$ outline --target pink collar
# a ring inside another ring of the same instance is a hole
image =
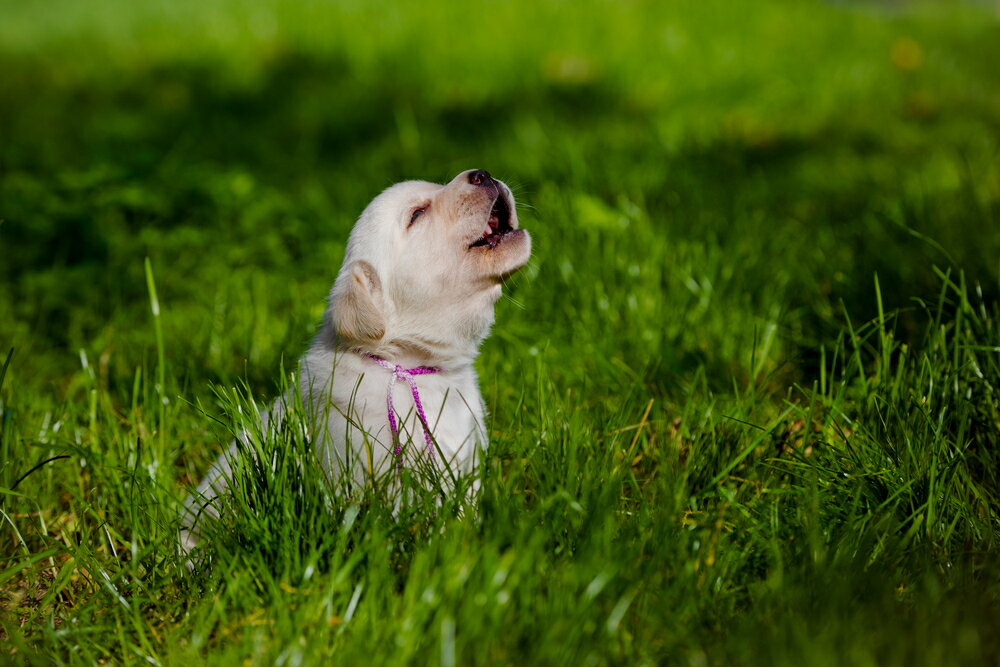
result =
[[[365,352],[362,355],[382,367],[392,372],[388,385],[387,396],[387,414],[393,438],[394,448],[394,454],[397,458],[397,469],[402,468],[402,453],[398,426],[392,396],[394,386],[397,380],[404,380],[409,385],[419,419],[423,429],[427,450],[430,456],[433,456],[434,445],[419,394],[414,376],[440,373],[440,368],[426,367],[420,367],[405,369],[401,365],[395,364],[373,354]]]

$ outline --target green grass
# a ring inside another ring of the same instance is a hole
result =
[[[0,663],[307,664],[992,664],[1000,660],[1000,98],[1000,22],[983,7],[949,3],[898,11],[862,4],[519,2],[402,4],[156,1],[100,4],[0,0],[0,458]],[[536,255],[512,283],[478,364],[492,435],[478,512],[466,513],[413,478],[411,500],[395,514],[379,488],[353,489],[317,473],[301,421],[252,443],[279,456],[276,468],[240,467],[226,513],[207,541],[213,560],[189,571],[176,549],[180,504],[220,450],[287,384],[320,319],[353,219],[378,190],[405,177],[443,180],[480,166],[513,185]]]

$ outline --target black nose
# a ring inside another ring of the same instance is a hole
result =
[[[484,170],[472,170],[468,175],[469,183],[475,185],[481,185],[489,183],[493,180],[492,179],[488,171]]]

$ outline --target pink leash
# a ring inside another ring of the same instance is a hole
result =
[[[423,430],[428,453],[433,457],[433,444],[428,425],[414,376],[439,373],[440,369],[428,367],[420,367],[405,369],[401,365],[391,363],[375,355],[368,353],[363,353],[363,355],[382,367],[392,372],[387,391],[387,414],[394,442],[394,454],[397,458],[397,466],[401,467],[402,463],[401,454],[401,446],[397,421],[392,396],[396,381],[402,379],[408,383]]]

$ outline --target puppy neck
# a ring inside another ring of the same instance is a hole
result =
[[[374,345],[354,345],[351,350],[363,354],[372,354],[392,363],[408,368],[422,367],[435,368],[445,372],[457,371],[471,366],[478,352],[478,345],[471,345],[465,348],[418,336],[412,336],[391,338],[387,337]]]
[[[494,304],[500,293],[499,287],[487,289],[474,289],[457,300],[459,305],[445,305],[426,299],[412,301],[399,294],[387,292],[395,298],[378,298],[378,327],[342,326],[343,318],[337,319],[336,285],[317,343],[332,350],[372,354],[396,364],[408,367],[433,367],[447,371],[471,367],[478,354],[481,343],[488,335],[494,322]],[[352,304],[340,302],[341,307],[349,308]]]
[[[347,353],[362,356],[373,355],[406,368],[426,367],[438,369],[443,372],[453,372],[470,368],[478,354],[479,343],[483,339],[465,341],[461,344],[436,340],[432,338],[416,335],[393,335],[390,329],[379,341],[362,341],[350,339],[338,334],[331,322],[327,321],[314,342],[314,347],[327,349],[340,354]]]

